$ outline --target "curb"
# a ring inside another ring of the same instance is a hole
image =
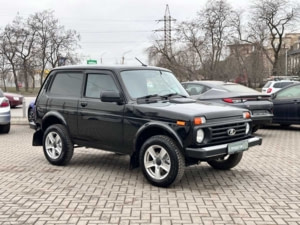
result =
[[[23,117],[11,117],[11,125],[29,125],[28,119]]]

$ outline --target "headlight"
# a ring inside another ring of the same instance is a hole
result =
[[[16,101],[19,101],[19,97],[14,97],[12,98]]]
[[[200,130],[197,130],[197,134],[196,139],[197,143],[202,143],[202,142],[204,139],[204,131],[202,129],[198,129]]]
[[[248,134],[250,130],[250,126],[249,123],[246,123],[246,128],[245,133]]]

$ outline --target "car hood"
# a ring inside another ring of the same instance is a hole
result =
[[[250,93],[232,92],[228,92],[210,91],[212,92],[207,92],[201,95],[196,95],[191,97],[199,100],[204,99],[202,100],[213,99],[231,98],[237,97],[246,98],[258,98],[259,101],[259,98],[266,98],[270,97],[270,95],[261,93],[260,92],[254,93]]]
[[[182,100],[178,101],[160,101],[155,103],[132,105],[132,113],[139,117],[154,119],[177,120],[182,120],[189,121],[196,117],[205,116],[206,120],[214,119],[219,118],[217,119],[233,117],[238,117],[242,118],[243,112],[247,111],[246,110],[230,106],[226,106],[209,102],[190,101],[192,99],[187,99],[186,101]]]

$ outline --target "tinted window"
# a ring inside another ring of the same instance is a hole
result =
[[[86,87],[85,96],[87,97],[96,98],[100,98],[101,91],[118,91],[117,87],[114,82],[113,78],[109,75],[101,74],[88,74]]]
[[[64,72],[62,73],[57,73],[55,77],[50,90],[50,93],[57,95],[80,97],[83,79],[83,74],[81,73],[70,73]]]
[[[298,85],[296,86],[290,87],[284,90],[283,90],[277,94],[276,99],[291,98],[300,98],[300,85]]]

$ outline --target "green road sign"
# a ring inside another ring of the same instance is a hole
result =
[[[97,60],[87,60],[87,64],[97,64]]]

